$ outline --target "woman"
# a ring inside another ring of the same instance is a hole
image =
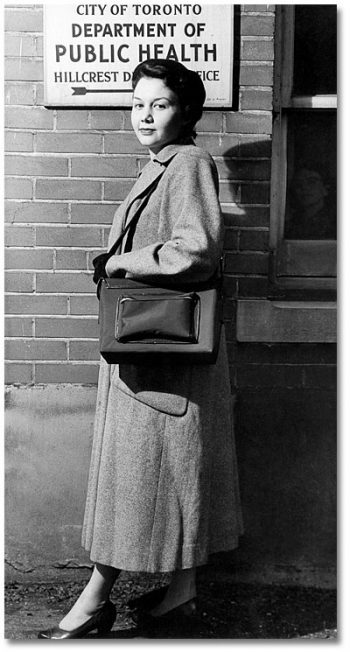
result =
[[[313,240],[336,239],[337,224],[336,203],[330,196],[330,186],[326,181],[325,173],[320,167],[313,163],[309,164],[305,162],[300,164],[293,177],[289,194],[290,201],[287,203],[285,237],[290,239]]]
[[[163,591],[153,592],[140,601],[154,618],[173,613],[193,613],[196,593],[195,568],[206,563],[210,553],[235,548],[242,530],[232,427],[228,368],[223,332],[217,364],[205,366],[180,366],[164,363],[152,368],[142,365],[111,365],[101,361],[94,438],[82,541],[95,565],[89,582],[73,607],[56,628],[39,634],[39,638],[80,638],[96,627],[102,633],[112,627],[116,611],[108,597],[120,570],[143,572],[173,572],[172,581]],[[149,60],[138,65],[133,74],[132,126],[139,141],[149,149],[150,159],[130,194],[116,212],[109,240],[110,248],[123,230],[125,218],[130,219],[148,190],[152,188],[133,234],[132,243],[128,237],[119,252],[108,259],[105,269],[107,276],[121,275],[166,283],[177,281],[192,283],[210,278],[218,268],[223,246],[223,222],[218,199],[218,179],[215,165],[209,154],[194,146],[194,127],[202,114],[205,91],[200,77],[177,62],[168,60]]]

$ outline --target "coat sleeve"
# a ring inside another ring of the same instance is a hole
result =
[[[176,156],[168,167],[166,174],[167,183],[162,197],[161,210],[164,215],[171,215],[172,225],[171,237],[165,241],[159,241],[140,249],[112,257],[107,272],[111,277],[120,270],[126,271],[127,276],[159,280],[163,276],[168,281],[190,281],[194,278],[199,281],[207,279],[215,272],[222,254],[223,238],[223,219],[218,198],[218,178],[215,164],[209,155],[201,156],[190,156],[182,154]]]

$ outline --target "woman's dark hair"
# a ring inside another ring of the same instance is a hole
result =
[[[163,80],[167,87],[177,95],[180,105],[186,121],[181,134],[182,138],[196,138],[196,133],[194,127],[201,117],[206,96],[204,85],[199,75],[195,72],[188,69],[180,63],[176,61],[167,59],[149,59],[138,64],[133,73],[132,80],[133,91],[140,79],[144,77],[157,78]]]

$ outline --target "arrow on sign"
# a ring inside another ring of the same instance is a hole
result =
[[[72,87],[73,95],[85,95],[88,93],[128,93],[132,92],[132,89],[88,89],[85,87]]]

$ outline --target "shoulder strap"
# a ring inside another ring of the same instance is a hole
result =
[[[115,242],[108,251],[108,255],[113,256],[122,242],[126,234],[132,233],[131,228],[135,229],[136,225],[142,211],[145,207],[151,195],[158,183],[162,175],[162,174],[156,178],[150,186],[148,186],[137,209],[127,225],[119,236]],[[126,221],[130,209],[132,205],[132,202],[126,212],[125,221]]]

